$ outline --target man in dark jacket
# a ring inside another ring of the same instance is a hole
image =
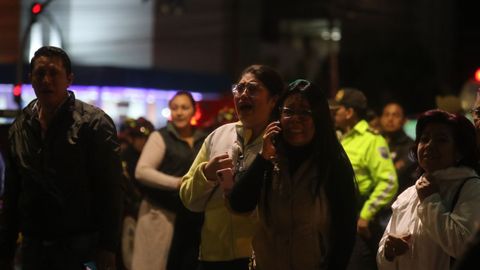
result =
[[[22,245],[22,269],[86,269],[96,267],[101,270],[115,269],[115,252],[119,240],[123,193],[121,189],[121,166],[115,125],[109,116],[99,109],[76,99],[73,92],[67,90],[73,79],[69,57],[62,49],[46,46],[37,50],[30,64],[30,76],[37,99],[33,100],[17,117],[9,131],[9,146],[8,150],[4,200],[4,208],[0,216],[0,269],[11,269],[15,250],[15,243],[20,232],[23,236]]]
[[[405,132],[403,128],[406,121],[407,120],[402,106],[396,102],[390,102],[384,106],[382,114],[380,118],[380,123],[382,134],[387,141],[390,151],[397,173],[399,186],[397,194],[399,194],[416,182],[415,172],[416,164],[409,156],[409,154],[414,142]]]

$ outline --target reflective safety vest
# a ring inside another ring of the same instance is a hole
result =
[[[381,208],[388,204],[396,194],[398,188],[398,184],[396,172],[393,162],[390,156],[388,145],[385,139],[377,132],[370,128],[368,124],[365,120],[361,120],[346,134],[341,139],[341,143],[349,158],[355,172],[356,181],[359,189],[360,194],[363,199],[363,205],[360,212],[360,217],[366,220],[371,220]]]

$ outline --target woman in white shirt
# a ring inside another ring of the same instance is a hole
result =
[[[467,241],[475,231],[475,224],[480,218],[480,180],[477,173],[478,169],[479,154],[477,148],[474,126],[464,116],[451,114],[440,110],[432,110],[424,113],[418,120],[416,128],[416,139],[412,154],[418,163],[418,171],[420,176],[415,185],[405,190],[392,205],[392,216],[380,242],[377,257],[377,262],[379,269],[401,269],[444,270],[451,269],[451,265],[464,249]]]

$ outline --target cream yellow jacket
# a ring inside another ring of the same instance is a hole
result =
[[[205,218],[201,234],[201,242],[199,258],[203,261],[225,261],[250,257],[252,253],[251,241],[255,230],[257,217],[256,212],[248,215],[238,215],[231,213],[227,207],[226,201],[223,196],[223,192],[216,182],[208,181],[203,172],[203,168],[211,158],[227,152],[233,160],[236,167],[241,171],[246,169],[252,163],[262,146],[262,135],[249,143],[251,131],[245,130],[240,122],[220,126],[207,137],[189,171],[183,178],[180,190],[180,197],[185,206],[192,211],[205,213]]]

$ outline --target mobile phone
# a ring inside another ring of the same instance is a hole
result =
[[[277,126],[281,128],[281,129],[279,133],[274,135],[271,139],[272,143],[275,147],[278,147],[279,143],[282,139],[282,127],[280,123],[280,122],[279,120]]]
[[[233,172],[231,168],[225,168],[217,171],[217,176],[220,186],[224,191],[225,192],[230,192],[233,187],[234,182],[233,179]]]

